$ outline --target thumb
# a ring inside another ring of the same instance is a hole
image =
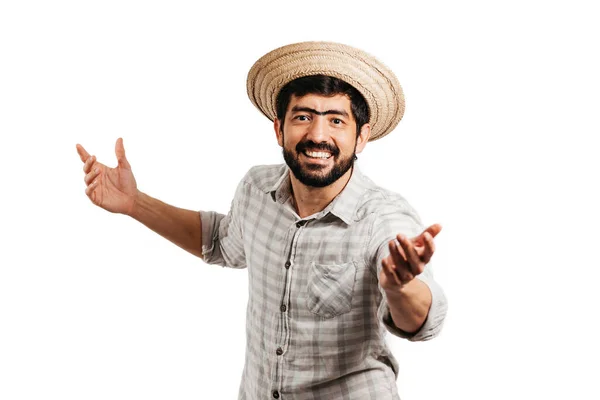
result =
[[[115,151],[119,167],[122,167],[130,170],[131,168],[130,164],[126,158],[125,151],[123,144],[123,140],[122,138],[118,138],[116,142],[115,149]]]
[[[442,230],[442,226],[441,225],[436,223],[428,227],[423,233],[427,232],[431,233],[430,234],[433,238]]]
[[[419,245],[423,245],[425,233],[429,233],[433,239],[434,238],[435,238],[440,231],[442,230],[442,226],[439,224],[433,224],[424,230],[421,234],[417,236],[412,239],[413,243],[415,243]]]

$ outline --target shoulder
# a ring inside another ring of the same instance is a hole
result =
[[[284,164],[275,164],[271,165],[259,165],[251,167],[241,181],[241,185],[245,186],[250,189],[254,189],[264,193],[271,191],[278,183],[287,172],[287,166]]]
[[[420,226],[421,222],[417,212],[408,201],[407,199],[400,194],[380,186],[376,184],[366,176],[362,176],[365,183],[365,189],[356,214],[358,220],[369,217],[379,220],[384,219],[394,219],[396,218],[412,220]]]

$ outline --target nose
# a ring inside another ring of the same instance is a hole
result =
[[[310,140],[316,143],[326,142],[328,141],[327,126],[327,119],[323,116],[314,116],[314,117],[309,126],[306,135],[306,139]]]

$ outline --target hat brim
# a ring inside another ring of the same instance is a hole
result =
[[[405,102],[403,91],[394,73],[386,66],[370,54],[347,45],[330,42],[302,42],[281,47],[269,52],[258,60],[249,71],[247,79],[247,93],[253,104],[272,121],[276,118],[276,98],[283,86],[297,78],[314,75],[327,75],[343,80],[358,90],[364,97],[369,107],[371,131],[370,141],[379,139],[390,133],[397,125],[404,114]]]

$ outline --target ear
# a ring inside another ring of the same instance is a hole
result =
[[[281,129],[281,125],[279,120],[277,118],[273,120],[274,124],[274,128],[279,146],[282,147],[283,147],[283,133]]]
[[[371,128],[369,124],[367,123],[368,124],[364,124],[361,128],[359,136],[358,134],[356,149],[356,153],[358,153],[362,152],[362,151],[366,145],[370,137],[371,132]]]

